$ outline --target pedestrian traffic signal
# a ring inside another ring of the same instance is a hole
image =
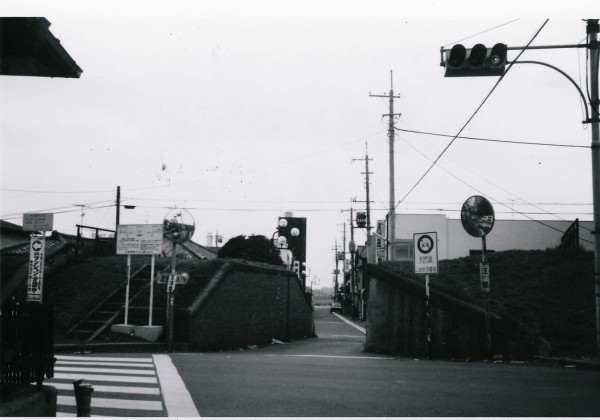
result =
[[[293,270],[298,276],[300,273],[300,265],[299,261],[294,261],[293,266]]]
[[[471,49],[467,49],[461,44],[454,45],[450,50],[442,50],[445,54],[445,60],[440,64],[445,67],[445,77],[461,77],[484,76],[503,76],[507,61],[507,45],[499,43],[490,48],[486,48],[484,44],[477,44]]]

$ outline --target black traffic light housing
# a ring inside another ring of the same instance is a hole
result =
[[[453,46],[449,51],[445,50],[445,58],[440,65],[445,66],[445,77],[461,77],[484,76],[503,76],[507,62],[507,45],[499,43],[490,48],[486,48],[483,44],[477,44],[470,49],[466,49],[463,45],[459,44]]]

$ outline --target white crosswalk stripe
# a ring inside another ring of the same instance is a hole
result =
[[[64,417],[76,416],[77,408],[74,391],[73,381],[81,379],[91,384],[93,389],[91,408],[91,415],[95,417],[168,417],[164,404],[157,373],[152,357],[129,357],[123,356],[117,357],[57,355],[57,362],[55,366],[53,379],[44,381],[45,384],[56,387],[58,393],[57,404],[57,416]]]

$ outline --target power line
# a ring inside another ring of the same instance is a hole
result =
[[[520,19],[515,19],[502,24],[480,32],[459,40],[457,41],[452,42],[445,45],[442,47],[444,48],[450,45],[455,44],[474,37],[491,31],[515,22],[519,20]]]
[[[432,136],[456,138],[469,140],[491,142],[514,144],[525,145],[544,146],[559,147],[576,148],[580,148],[589,149],[591,146],[578,145],[556,144],[551,143],[529,142],[506,140],[483,138],[477,137],[461,136],[457,136],[445,134],[405,129],[394,127],[395,130],[410,133],[428,135]]]
[[[396,204],[395,208],[409,195],[411,194],[437,163],[458,137],[470,123],[490,97],[512,67],[513,63],[511,62],[503,75],[500,76],[498,80],[480,104],[454,137],[442,151],[427,170],[401,200]],[[542,25],[537,31],[528,43],[519,53],[517,57],[514,61],[518,61],[519,58],[540,33],[549,20],[547,18]]]

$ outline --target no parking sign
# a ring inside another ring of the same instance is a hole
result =
[[[437,232],[429,232],[427,233],[416,233],[413,235],[414,243],[414,266],[416,274],[438,274],[438,263],[437,240]]]

